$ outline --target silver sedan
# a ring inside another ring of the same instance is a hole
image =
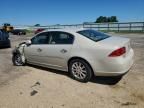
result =
[[[126,38],[110,36],[97,31],[88,29],[74,30],[63,29],[59,30],[55,30],[46,30],[38,34],[28,41],[20,44],[13,52],[13,61],[14,65],[21,66],[26,64],[27,63],[46,67],[70,72],[71,76],[75,79],[82,82],[86,82],[90,80],[93,75],[98,76],[120,76],[126,73],[131,67],[133,63],[133,58],[134,54],[133,50],[130,45],[130,39]]]

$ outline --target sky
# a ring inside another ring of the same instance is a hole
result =
[[[0,3],[0,24],[5,23],[10,23],[14,25],[32,25],[39,24],[44,25],[65,24],[80,24],[84,22],[93,22],[100,16],[117,16],[119,22],[124,22],[143,21],[144,23],[144,0],[1,0]]]

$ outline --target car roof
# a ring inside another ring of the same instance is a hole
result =
[[[41,32],[41,33],[45,32],[56,31],[67,32],[71,33],[75,33],[82,30],[88,30],[84,28],[79,28],[73,29],[75,28],[70,28],[68,29],[47,29]]]

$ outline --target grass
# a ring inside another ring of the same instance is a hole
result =
[[[24,30],[27,32],[25,33],[34,33],[34,31],[32,30],[26,30],[28,29]]]

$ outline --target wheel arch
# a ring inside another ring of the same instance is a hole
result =
[[[69,65],[71,61],[75,59],[79,59],[85,61],[90,67],[92,71],[93,76],[94,74],[94,72],[92,67],[89,62],[85,59],[81,57],[75,56],[76,57],[71,57],[68,61],[67,63],[68,67],[68,71],[69,69]]]

